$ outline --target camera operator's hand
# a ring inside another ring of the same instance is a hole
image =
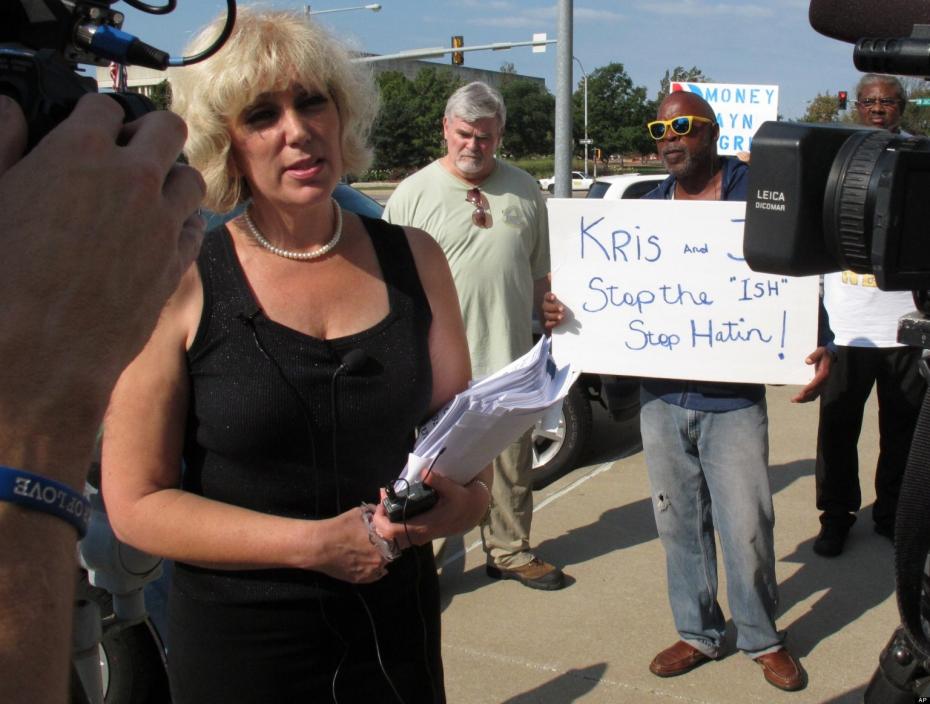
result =
[[[832,366],[833,356],[827,346],[819,346],[805,359],[805,363],[815,367],[815,374],[813,378],[791,401],[795,403],[806,403],[814,400],[819,396],[828,377]]]
[[[43,473],[36,457],[11,451],[2,438],[59,434],[71,444],[68,453],[90,448],[116,378],[149,337],[163,304],[198,251],[203,232],[202,220],[195,212],[204,193],[203,180],[194,169],[175,163],[186,138],[185,124],[170,112],[155,112],[124,126],[120,105],[104,95],[87,95],[80,100],[72,114],[22,159],[27,127],[17,103],[0,96],[0,203],[3,255],[0,265],[0,354],[5,361],[0,376],[0,462]],[[77,487],[83,487],[83,474],[57,477]],[[63,470],[68,457],[57,464]]]
[[[166,300],[197,253],[204,225],[195,212],[205,188],[197,171],[174,163],[186,138],[185,124],[174,115],[158,111],[124,127],[122,108],[107,96],[89,95],[82,98],[71,115],[23,158],[28,126],[17,103],[0,95],[0,302],[0,463],[49,477],[82,491],[97,432],[111,391],[121,371],[144,345]],[[7,704],[66,700],[76,559],[74,527],[55,516],[0,501],[0,679]]]

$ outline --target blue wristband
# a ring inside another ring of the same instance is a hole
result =
[[[90,502],[82,495],[63,483],[23,470],[0,465],[0,500],[17,504],[25,508],[50,514],[69,522],[77,529],[79,538],[83,538],[86,533],[91,511]]]

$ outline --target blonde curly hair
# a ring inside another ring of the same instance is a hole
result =
[[[184,119],[189,129],[185,153],[190,164],[201,171],[208,186],[204,206],[218,213],[228,212],[249,197],[248,185],[236,169],[231,153],[230,127],[237,116],[261,94],[286,89],[293,83],[325,89],[335,104],[340,117],[340,140],[345,173],[361,174],[370,164],[372,156],[368,140],[379,106],[379,95],[368,66],[353,62],[345,47],[303,13],[242,8],[238,11],[233,33],[219,52],[203,62],[176,70],[170,78],[172,98],[171,109]],[[224,15],[211,22],[191,43],[185,53],[192,54],[203,50],[218,36],[225,21]]]

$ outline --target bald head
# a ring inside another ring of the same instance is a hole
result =
[[[707,118],[715,121],[716,117],[711,105],[696,93],[677,91],[669,94],[660,104],[657,115],[658,119],[668,119],[682,115],[694,115]]]

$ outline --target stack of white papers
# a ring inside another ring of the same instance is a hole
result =
[[[468,482],[508,446],[541,419],[544,429],[551,430],[557,428],[562,401],[579,374],[572,371],[570,364],[558,368],[550,356],[550,339],[544,335],[532,350],[496,373],[473,382],[468,389],[460,393],[421,428],[408,462],[395,487],[399,491],[406,490],[406,482],[420,480],[422,470],[432,464],[432,471],[463,484]]]

